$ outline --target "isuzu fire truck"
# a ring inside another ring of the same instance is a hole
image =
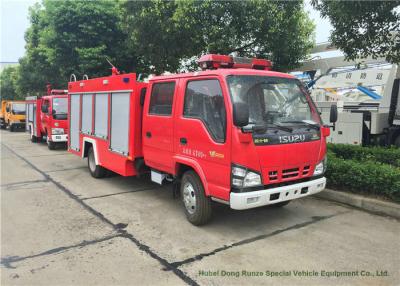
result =
[[[33,96],[29,97],[26,97],[27,110],[26,123],[26,131],[29,132],[30,136],[32,142],[37,142],[45,138],[49,149],[54,150],[58,144],[66,144],[68,136],[68,122],[67,118],[68,108],[68,97],[67,90],[61,90],[51,89],[51,85],[47,85],[47,95],[40,97]]]
[[[227,204],[233,209],[241,210],[273,204],[283,206],[292,200],[314,194],[323,190],[326,183],[324,175],[326,167],[326,138],[330,133],[329,126],[324,126],[317,110],[307,91],[295,77],[287,74],[271,71],[271,62],[259,59],[237,58],[219,55],[205,55],[198,61],[203,71],[188,73],[152,77],[148,83],[138,82],[134,73],[120,75],[114,67],[112,76],[69,82],[69,133],[68,142],[70,152],[86,158],[91,175],[96,178],[104,177],[108,169],[123,176],[133,176],[150,171],[152,181],[161,184],[165,180],[174,182],[175,190],[179,190],[188,220],[195,225],[205,224],[211,217],[213,201]],[[337,112],[333,107],[331,121],[335,121]]]

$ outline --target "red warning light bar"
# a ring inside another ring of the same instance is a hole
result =
[[[243,68],[263,70],[272,70],[272,62],[268,60],[264,59],[249,58],[228,56],[229,55],[208,54],[201,57],[198,62],[200,67],[204,70],[208,69],[229,68]]]

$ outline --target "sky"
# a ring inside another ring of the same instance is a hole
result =
[[[34,4],[37,0],[0,0],[1,17],[0,39],[1,37],[0,56],[0,62],[17,62],[19,58],[23,56],[25,51],[25,43],[24,36],[25,30],[29,27],[28,12],[29,7]],[[316,43],[328,42],[329,32],[332,28],[328,20],[321,18],[319,12],[313,9],[308,0],[305,0],[305,8],[309,13],[311,19],[313,19],[316,24]]]

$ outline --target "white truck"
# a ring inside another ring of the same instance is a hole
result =
[[[309,85],[311,94],[325,122],[329,122],[330,105],[337,105],[339,112],[335,130],[333,130],[328,140],[332,143],[340,143],[360,145],[395,145],[400,147],[400,97],[399,93],[400,73],[400,67],[396,64],[390,64],[381,58],[376,59],[368,58],[355,61],[345,61],[344,56],[336,56],[328,58],[315,57],[311,60],[304,62],[301,67],[291,72],[305,81]],[[316,46],[313,52],[318,53],[338,50],[327,43]]]

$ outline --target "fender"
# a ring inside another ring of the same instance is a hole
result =
[[[209,196],[208,184],[203,171],[200,165],[197,161],[190,158],[185,157],[177,155],[173,157],[175,161],[175,168],[177,171],[177,164],[181,163],[182,164],[187,165],[194,169],[194,170],[198,175],[199,176],[202,183],[203,184],[206,195]]]
[[[83,142],[82,150],[83,148],[82,152],[81,157],[84,158],[85,150],[85,142],[88,142],[92,144],[92,149],[93,147],[95,160],[96,165],[100,165],[99,162],[98,153],[97,151],[96,140],[92,138],[87,137],[83,137],[82,144]]]

